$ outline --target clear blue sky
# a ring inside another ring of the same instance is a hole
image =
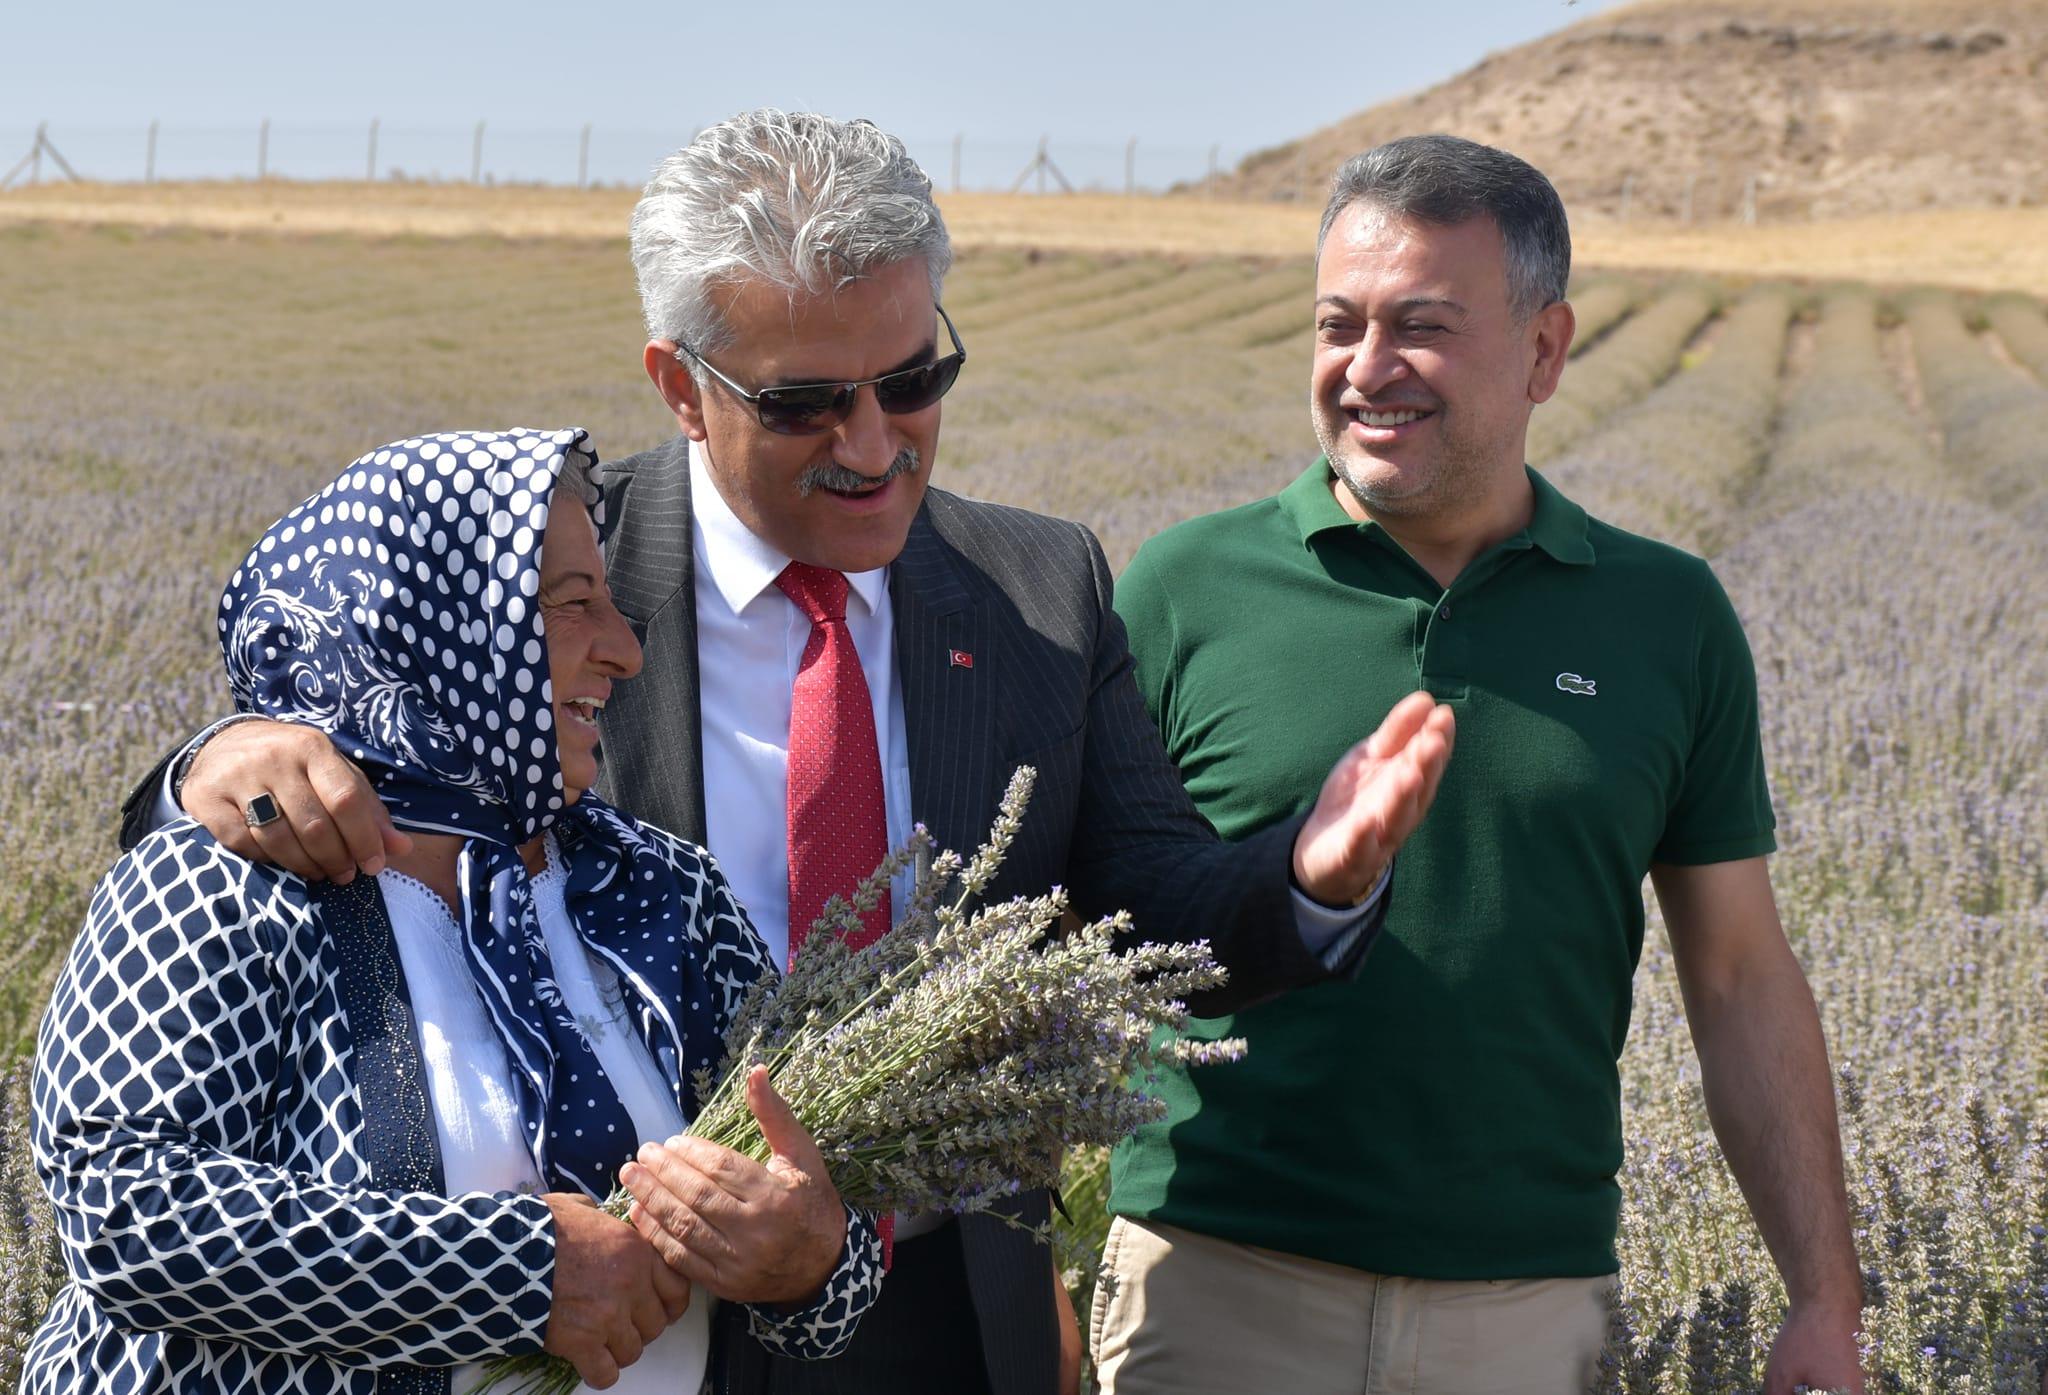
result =
[[[0,10],[0,173],[25,149],[36,121],[48,119],[53,141],[90,175],[140,177],[148,122],[160,119],[158,170],[162,176],[254,173],[258,122],[272,118],[268,168],[292,176],[363,171],[369,118],[381,118],[378,169],[467,177],[475,122],[487,122],[484,169],[498,177],[573,179],[578,130],[592,125],[592,177],[637,181],[652,160],[702,126],[748,106],[768,104],[871,117],[906,140],[943,183],[955,134],[963,136],[963,179],[970,187],[1006,184],[1042,133],[1075,180],[1121,184],[1124,141],[1137,137],[1141,183],[1199,175],[1215,145],[1224,164],[1460,70],[1485,56],[1609,7],[1615,0],[1463,0],[1404,7],[1272,0],[1224,7],[1048,2],[1035,5],[743,3],[723,6],[536,3],[525,0],[462,8],[434,3],[67,3],[27,0]]]

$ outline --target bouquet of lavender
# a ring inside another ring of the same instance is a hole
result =
[[[1159,1028],[1185,1022],[1185,996],[1225,980],[1205,944],[1113,946],[1130,922],[1122,913],[1061,935],[1055,932],[1067,904],[1062,890],[967,910],[990,885],[1021,822],[1035,772],[1023,766],[1011,778],[988,842],[969,861],[948,850],[928,860],[901,921],[868,946],[854,951],[841,936],[878,902],[896,872],[926,858],[932,845],[922,827],[847,899],[832,898],[779,981],[758,982],[733,1018],[716,1083],[707,1072],[695,1081],[703,1108],[688,1132],[764,1162],[771,1153],[744,1099],[745,1076],[759,1063],[818,1145],[837,1191],[848,1203],[873,1211],[981,1211],[1019,1190],[1056,1185],[1063,1148],[1115,1142],[1165,1111],[1147,1089],[1162,1055],[1197,1064],[1242,1056],[1242,1041],[1159,1043]],[[574,1370],[556,1357],[538,1354],[494,1362],[484,1389],[550,1395],[575,1389]],[[607,1207],[623,1216],[631,1198],[621,1189]]]

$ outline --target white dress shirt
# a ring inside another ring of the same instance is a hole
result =
[[[510,1060],[478,990],[450,907],[434,892],[415,879],[388,869],[377,876],[407,982],[439,1142],[445,1194],[543,1190],[518,1118]],[[664,1140],[688,1126],[655,1062],[634,1030],[613,971],[588,953],[577,937],[564,903],[565,878],[551,834],[545,839],[548,869],[532,879],[534,904],[564,1000],[590,1043],[642,1140]],[[697,1290],[684,1317],[664,1331],[610,1389],[613,1395],[689,1395],[700,1388],[709,1354],[709,1317],[716,1300]],[[451,1395],[469,1395],[483,1379],[484,1364],[472,1363],[452,1368]]]
[[[689,453],[703,769],[708,846],[779,964],[788,964],[787,751],[793,686],[811,630],[809,619],[773,582],[792,559],[752,533],[721,496],[707,469],[702,444],[692,441]],[[893,611],[886,568],[850,574],[847,620],[873,702],[884,784],[889,847],[901,846],[913,825],[905,718],[895,665]],[[1295,891],[1296,925],[1307,947],[1327,963],[1339,963],[1379,892],[1378,887],[1359,908],[1328,908]],[[909,892],[908,872],[892,888],[897,910]]]
[[[751,533],[718,492],[704,465],[701,445],[693,442],[690,453],[699,684],[707,844],[779,966],[789,961],[787,814],[788,747],[793,687],[812,629],[809,618],[773,583],[792,559]],[[886,568],[850,574],[846,618],[871,697],[882,774],[888,847],[900,847],[912,828],[907,736],[894,656],[893,610]],[[910,888],[907,873],[892,889],[892,910],[900,912]]]

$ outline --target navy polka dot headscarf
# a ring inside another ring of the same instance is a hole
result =
[[[372,451],[270,528],[232,577],[222,600],[219,633],[237,708],[319,727],[364,769],[400,827],[468,836],[460,867],[464,935],[479,990],[511,1057],[521,1114],[537,1166],[550,1187],[605,1197],[640,1140],[558,990],[518,847],[551,826],[568,871],[566,899],[579,939],[617,974],[637,1027],[687,1117],[695,1106],[681,1063],[720,1056],[708,1019],[686,1005],[711,1001],[685,920],[701,907],[703,887],[684,887],[660,849],[591,791],[565,806],[538,589],[543,532],[558,488],[584,503],[603,536],[603,500],[589,473],[596,460],[583,430],[451,433],[407,439]]]

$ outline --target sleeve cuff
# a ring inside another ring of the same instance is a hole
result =
[[[850,1341],[860,1318],[879,1294],[883,1273],[881,1241],[875,1223],[867,1214],[847,1205],[847,1233],[840,1262],[813,1303],[795,1310],[765,1305],[748,1305],[749,1325],[753,1338],[772,1353],[799,1360],[820,1360],[839,1355]]]
[[[1701,865],[1770,855],[1778,850],[1774,831],[1767,829],[1745,837],[1661,847],[1653,851],[1651,862],[1681,865]]]
[[[179,797],[183,781],[200,751],[212,738],[227,728],[244,721],[263,720],[263,714],[242,712],[229,715],[206,726],[187,743],[167,766],[152,810],[153,822],[149,832],[163,827],[183,816],[184,812]]]
[[[148,832],[153,832],[166,826],[181,816],[182,811],[173,797],[173,782],[177,771],[186,761],[187,757],[182,753],[179,758],[166,767],[150,812]]]
[[[1378,921],[1377,913],[1391,880],[1392,866],[1391,860],[1367,896],[1354,907],[1331,907],[1315,900],[1297,886],[1290,886],[1296,927],[1305,948],[1323,962],[1325,969],[1333,969],[1344,959],[1344,951],[1369,924]]]

